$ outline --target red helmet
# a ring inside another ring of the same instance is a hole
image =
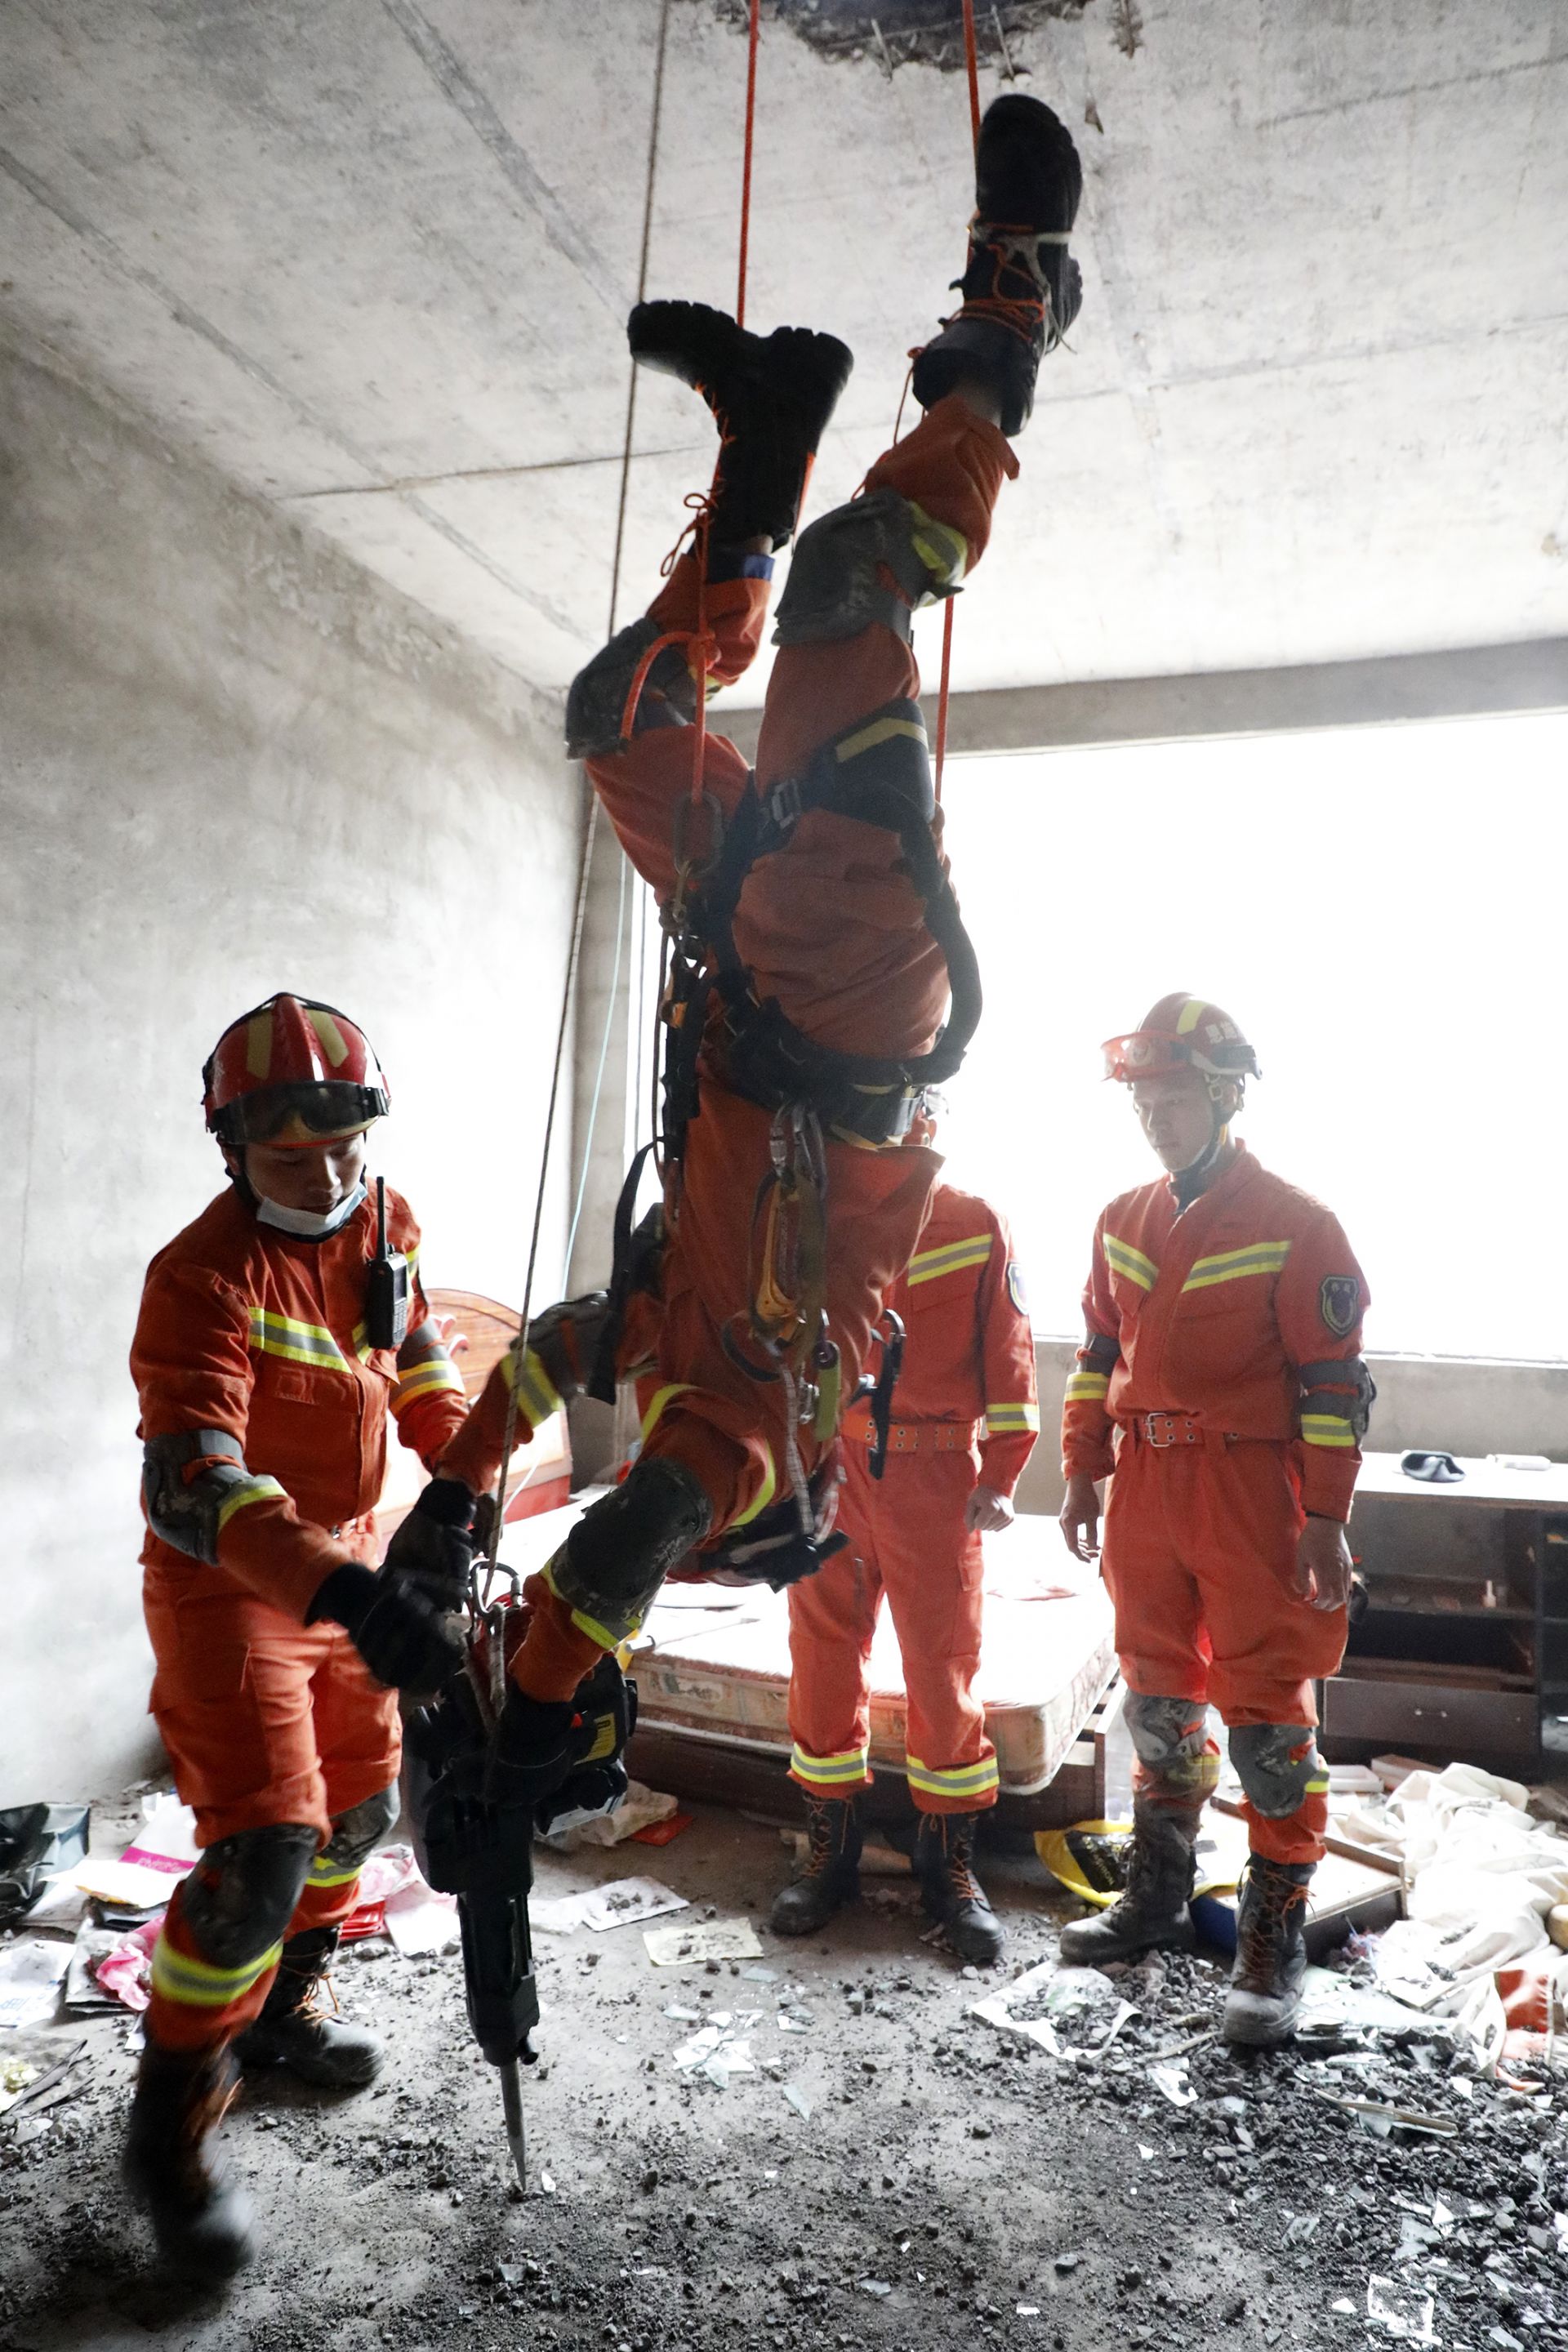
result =
[[[305,1148],[363,1131],[389,1109],[389,1089],[371,1045],[357,1025],[328,1004],[281,992],[236,1021],[224,1032],[203,1070],[205,1124],[221,1143],[234,1148],[251,1141],[277,1148]]]
[[[1190,1067],[1210,1077],[1241,1079],[1262,1075],[1253,1048],[1229,1015],[1214,1003],[1179,992],[1160,999],[1135,1031],[1104,1041],[1105,1076],[1126,1084],[1170,1069]]]

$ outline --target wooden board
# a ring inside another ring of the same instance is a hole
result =
[[[437,1288],[427,1293],[432,1314],[442,1332],[470,1402],[480,1393],[493,1368],[514,1339],[519,1325],[517,1312],[480,1294]],[[569,1499],[572,1461],[565,1413],[551,1416],[511,1456],[506,1517],[508,1524],[558,1508]],[[377,1510],[378,1529],[384,1538],[401,1522],[426,1482],[426,1473],[415,1454],[393,1441],[388,1447],[387,1472]]]

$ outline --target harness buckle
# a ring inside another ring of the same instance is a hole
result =
[[[789,775],[780,781],[768,793],[766,807],[769,823],[781,833],[790,831],[797,823],[805,811],[800,778]]]

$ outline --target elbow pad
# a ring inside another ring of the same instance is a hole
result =
[[[1301,1411],[1304,1435],[1312,1421],[1338,1421],[1347,1423],[1352,1442],[1358,1444],[1369,1427],[1371,1408],[1377,1392],[1368,1367],[1361,1357],[1306,1363],[1297,1369],[1302,1391]]]
[[[250,1473],[237,1441],[226,1432],[206,1429],[153,1438],[144,1444],[142,1493],[148,1525],[159,1538],[184,1555],[210,1566],[217,1565],[217,1538],[230,1517],[246,1504],[284,1492],[275,1480]],[[195,1461],[204,1464],[196,1476],[187,1481],[184,1473]]]

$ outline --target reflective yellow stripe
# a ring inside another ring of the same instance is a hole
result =
[[[221,1534],[232,1517],[242,1509],[256,1503],[275,1498],[287,1499],[284,1488],[270,1475],[252,1475],[245,1484],[234,1486],[228,1491],[217,1512],[216,1531]]]
[[[393,1407],[395,1414],[421,1396],[435,1392],[465,1393],[463,1381],[447,1358],[441,1357],[420,1363],[399,1374]]]
[[[420,1253],[420,1244],[415,1243],[408,1246],[404,1254],[411,1275],[418,1264]]]
[[[365,1325],[363,1321],[355,1324],[352,1336],[354,1350],[361,1362],[368,1362],[374,1350],[371,1348]]]
[[[1254,1244],[1245,1248],[1197,1259],[1182,1288],[1185,1292],[1258,1274],[1277,1274],[1283,1270],[1292,1246],[1289,1240]]]
[[[1038,1405],[1026,1403],[987,1405],[985,1415],[987,1433],[996,1434],[1017,1431],[1037,1432],[1040,1424]]]
[[[1320,1778],[1310,1779],[1306,1784],[1306,1794],[1327,1794],[1331,1785],[1329,1777],[1325,1775]]]
[[[1352,1424],[1346,1418],[1334,1415],[1303,1413],[1300,1423],[1301,1434],[1305,1442],[1319,1446],[1346,1448],[1354,1448],[1357,1442]]]
[[[166,1999],[184,2005],[214,2008],[225,2007],[243,1997],[280,1959],[282,1946],[279,1940],[255,1960],[235,1969],[223,1969],[172,1949],[165,1936],[161,1935],[153,1950],[151,1976],[153,1990]]]
[[[349,1371],[349,1364],[331,1331],[252,1305],[249,1311],[249,1345],[253,1349],[330,1370]]]
[[[777,1489],[776,1470],[771,1448],[763,1444],[767,1456],[767,1465],[763,1486],[755,1500],[730,1524],[736,1528],[748,1525],[764,1510],[773,1498]]]
[[[678,1395],[689,1391],[696,1384],[688,1382],[673,1382],[664,1386],[656,1391],[642,1419],[639,1434],[645,1444],[671,1401]]]
[[[1152,1289],[1158,1276],[1158,1268],[1154,1262],[1130,1244],[1106,1233],[1102,1238],[1103,1252],[1110,1268],[1146,1290]]]
[[[515,1391],[520,1405],[535,1427],[552,1414],[562,1410],[562,1400],[541,1360],[531,1349],[527,1350],[520,1378],[515,1346],[502,1358],[503,1378],[509,1390]]]
[[[1176,1034],[1187,1035],[1195,1028],[1204,1008],[1203,1000],[1190,999],[1185,1002],[1176,1025]]]
[[[931,1768],[911,1755],[906,1757],[906,1771],[910,1786],[929,1794],[950,1797],[981,1795],[999,1787],[998,1765],[994,1757],[972,1766],[941,1769]]]
[[[984,1265],[991,1254],[994,1237],[987,1233],[960,1240],[937,1249],[918,1254],[910,1260],[906,1276],[907,1286],[912,1286],[973,1265]]]
[[[826,1786],[860,1782],[868,1778],[868,1748],[863,1748],[823,1757],[811,1756],[796,1743],[792,1748],[790,1769],[792,1772],[805,1780]]]
[[[836,746],[836,758],[838,763],[844,763],[891,739],[901,736],[911,738],[925,747],[928,740],[922,724],[912,720],[886,716],[870,723]]]
[[[572,1623],[605,1651],[617,1651],[622,1643],[630,1641],[640,1629],[642,1622],[640,1615],[629,1622],[625,1632],[617,1635],[577,1608],[561,1591],[554,1574],[553,1558],[541,1572],[550,1591],[569,1609]]]
[[[952,587],[965,576],[970,550],[966,537],[951,526],[939,522],[911,499],[910,504],[917,525],[910,541],[923,564],[940,583]]]
[[[317,1887],[331,1887],[346,1885],[357,1879],[363,1865],[357,1863],[348,1866],[333,1862],[324,1853],[318,1855],[312,1863],[308,1876],[308,1884]]]
[[[1070,1375],[1066,1386],[1065,1397],[1067,1403],[1103,1399],[1107,1395],[1110,1382],[1109,1375],[1080,1371]]]

